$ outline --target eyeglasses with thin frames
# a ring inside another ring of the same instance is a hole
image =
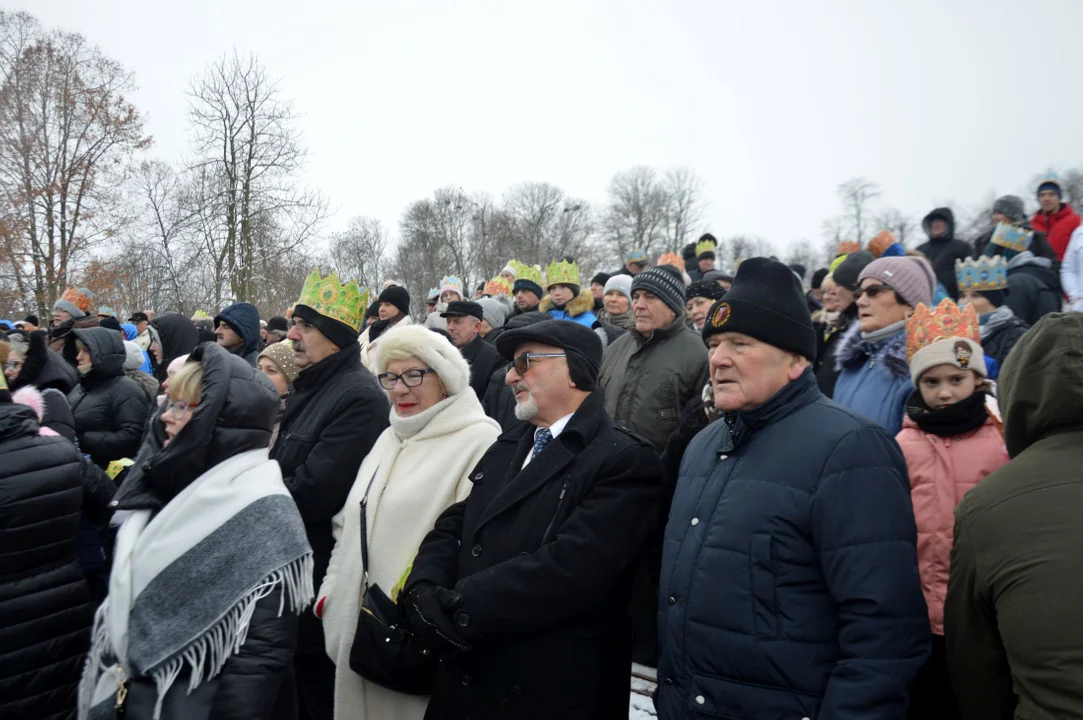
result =
[[[506,369],[514,368],[518,375],[523,376],[529,371],[531,362],[536,359],[566,357],[566,353],[523,353],[514,359],[514,360]]]
[[[389,391],[393,389],[401,379],[404,386],[408,388],[416,387],[421,385],[426,374],[436,372],[430,368],[424,369],[410,369],[405,371],[401,374],[397,374],[389,372],[382,373],[377,376],[378,381],[384,389]]]
[[[194,410],[198,405],[198,403],[190,403],[184,400],[170,400],[166,405],[163,414],[170,413],[174,420],[181,421],[187,418]]]

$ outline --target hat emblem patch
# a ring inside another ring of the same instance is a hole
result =
[[[714,311],[709,319],[710,325],[714,328],[722,328],[730,318],[731,314],[731,308],[728,303],[722,302]]]
[[[968,369],[972,351],[969,344],[960,340],[955,343],[953,347],[953,353],[956,359],[958,366],[962,369]]]

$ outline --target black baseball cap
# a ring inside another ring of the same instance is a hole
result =
[[[129,317],[128,322],[132,322],[136,323],[141,322],[149,322],[149,319],[146,313],[140,311],[134,313]]]

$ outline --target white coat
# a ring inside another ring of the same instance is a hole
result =
[[[1083,227],[1076,229],[1072,235],[1060,268],[1061,283],[1065,293],[1068,297],[1068,309],[1072,311],[1083,311]]]
[[[332,531],[336,542],[325,578],[317,596],[324,629],[327,654],[335,664],[335,718],[343,720],[422,720],[429,697],[400,694],[364,679],[350,669],[349,658],[357,623],[363,576],[360,540],[360,504],[370,480],[374,477],[367,504],[368,544],[370,558],[369,581],[395,598],[421,543],[443,510],[467,497],[471,489],[470,473],[501,432],[498,424],[486,416],[474,393],[469,388],[453,397],[417,432],[408,438],[396,431],[395,417],[364,460],[343,509],[332,519]]]

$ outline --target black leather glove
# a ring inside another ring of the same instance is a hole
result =
[[[437,648],[444,644],[465,652],[471,650],[471,645],[459,635],[450,615],[462,604],[462,597],[459,593],[433,585],[424,585],[412,591],[409,598],[410,603],[409,622],[410,629],[431,648]]]

